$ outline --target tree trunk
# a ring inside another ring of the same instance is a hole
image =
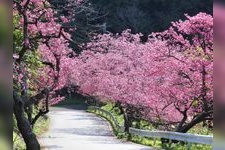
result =
[[[139,119],[136,119],[137,122],[135,128],[140,129],[141,125],[141,119],[137,118]]]
[[[132,123],[129,115],[126,111],[125,109],[124,114],[124,122],[125,132],[129,133],[129,129],[132,125]]]
[[[25,111],[27,115],[28,120],[30,123],[31,125],[32,121],[32,116],[33,110],[32,106],[28,106]]]
[[[183,126],[183,127],[176,131],[177,132],[186,133],[187,132],[196,125],[201,122],[207,120],[207,117],[210,116],[210,113],[203,113],[201,114],[194,119],[189,123]]]
[[[37,139],[35,134],[33,132],[30,124],[28,120],[25,116],[24,103],[19,96],[14,94],[14,102],[13,109],[14,113],[17,123],[18,128],[26,144],[26,150],[40,150],[40,145]]]
[[[126,108],[124,109],[121,104],[122,103],[117,102],[116,105],[120,110],[121,114],[123,114],[124,122],[125,132],[129,133],[129,128],[131,127],[132,123],[128,112],[127,114],[128,111],[126,110],[129,108]]]
[[[182,112],[183,116],[182,120],[181,121],[176,129],[176,132],[178,132],[182,130],[183,126],[185,123],[188,117],[187,114],[187,110],[186,110]]]
[[[45,110],[40,109],[38,114],[33,118],[31,122],[32,128],[33,128],[38,119],[42,116],[48,113],[49,111],[49,100],[48,102],[49,98],[49,93],[47,93],[44,104],[45,108]]]
[[[120,111],[119,114],[120,115],[124,114],[124,112],[120,102],[116,102],[115,107],[118,107]]]

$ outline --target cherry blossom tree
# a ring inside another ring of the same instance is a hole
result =
[[[61,90],[65,88],[69,85],[67,81],[69,75],[68,66],[70,60],[73,59],[69,57],[73,52],[68,46],[68,42],[70,39],[70,35],[65,32],[64,27],[60,24],[66,20],[55,16],[55,10],[53,10],[48,2],[43,0],[30,0],[18,1],[14,0],[13,10],[14,30],[14,52],[13,56],[14,60],[13,77],[14,82],[13,95],[14,102],[13,107],[14,113],[17,123],[18,128],[26,144],[27,150],[39,150],[40,146],[32,129],[32,127],[38,119],[41,116],[49,112],[49,104],[56,104],[64,98]],[[32,117],[32,110],[34,105],[39,106],[39,113],[34,117]]]
[[[120,35],[105,34],[96,36],[93,41],[85,46],[85,51],[77,58],[74,65],[79,67],[72,72],[71,82],[76,82],[80,88],[81,93],[94,96],[103,101],[112,101],[121,103],[126,115],[132,115],[134,109],[128,109],[133,107],[137,109],[139,114],[143,117],[157,124],[168,125],[175,124],[177,127],[176,131],[181,132],[186,132],[195,125],[200,122],[212,119],[212,62],[213,43],[212,38],[212,16],[200,12],[198,15],[191,17],[187,15],[187,20],[172,23],[172,26],[167,31],[160,33],[154,33],[149,36],[148,42],[144,43],[141,42],[141,34],[131,34],[129,30],[124,32]],[[128,118],[128,128],[131,124]]]
[[[79,57],[80,61],[76,60],[78,70],[74,70],[73,74],[75,79],[73,79],[80,87],[80,91],[85,94],[97,97],[101,100],[111,100],[120,105],[121,111],[124,115],[126,131],[128,131],[134,117],[133,115],[140,115],[140,110],[146,108],[151,109],[148,105],[155,105],[154,101],[155,91],[152,84],[156,78],[157,74],[160,75],[159,69],[156,65],[155,61],[156,57],[162,55],[160,51],[166,51],[167,47],[165,42],[153,39],[147,43],[142,43],[140,39],[141,34],[132,35],[128,29],[120,35],[116,35],[114,36],[110,34],[101,35],[97,36],[93,42],[86,45],[88,50],[83,52],[81,56]]]
[[[182,114],[182,118],[176,130],[176,131],[181,132],[187,132],[191,128],[197,124],[201,122],[209,120],[210,121],[212,120],[213,108],[213,20],[212,16],[204,13],[200,13],[195,16],[191,17],[186,14],[187,20],[172,23],[170,29],[162,33],[158,34],[161,39],[167,42],[169,49],[167,56],[174,61],[177,61],[173,65],[166,63],[174,68],[172,69],[177,71],[174,74],[169,71],[164,73],[171,78],[166,82],[170,82],[172,86],[165,87],[168,89],[163,89],[163,95],[166,95],[170,104],[173,104],[177,111]]]

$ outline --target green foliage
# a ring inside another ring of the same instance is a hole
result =
[[[44,117],[41,117],[37,123],[37,124],[34,125],[34,130],[33,128],[34,133],[38,136],[42,135],[48,131],[50,123],[50,119],[46,116],[42,116]]]
[[[37,45],[32,45],[32,46],[28,52],[26,54],[24,58],[27,66],[31,72],[32,73],[33,73],[39,68],[43,67],[42,63],[40,61],[41,54],[37,51]],[[24,36],[23,38],[23,31],[19,25],[19,24],[21,17],[19,15],[15,14],[14,14],[13,18],[13,22],[14,28],[13,33],[14,51],[16,52],[13,52],[18,54],[21,50],[23,45]]]
[[[25,61],[27,65],[28,69],[29,72],[33,74],[31,75],[37,76],[38,74],[37,70],[40,68],[44,67],[43,63],[40,61],[40,59],[41,55],[36,51],[30,51],[26,53],[25,56],[26,61],[25,59]]]
[[[187,149],[194,150],[212,150],[212,146],[199,144],[194,144],[190,145],[190,147],[186,144],[177,144],[171,143],[173,144],[160,144],[162,148],[166,149],[167,150],[189,150]]]
[[[13,29],[14,27],[13,33],[13,37],[14,51],[18,53],[22,47],[23,39],[23,32],[21,28],[19,26],[19,22],[21,17],[19,15],[15,14],[13,16]]]
[[[84,97],[80,95],[76,94],[69,96],[65,98],[66,99],[55,105],[56,106],[66,106],[71,105],[69,106],[74,105],[86,105],[85,102]]]
[[[212,135],[213,134],[212,129],[210,129],[207,127],[203,127],[203,124],[202,123],[197,125],[196,126],[188,131],[188,133],[196,134],[207,135]]]
[[[27,76],[29,75],[32,80],[27,80],[28,84],[30,85],[29,88],[30,88],[28,92],[31,96],[33,93],[33,91],[32,90],[35,85],[36,84],[34,80],[39,76],[39,74],[38,70],[44,66],[40,60],[41,56],[36,45],[33,44],[30,48],[25,54],[24,58],[24,67],[23,69],[27,68]],[[13,36],[14,54],[19,54],[19,53],[23,47],[23,43],[24,39],[23,35],[23,31],[19,24],[21,18],[22,17],[15,13],[13,16],[13,27],[14,25]],[[19,85],[15,85],[19,83],[14,83],[14,85],[19,87]],[[21,88],[17,88],[19,89]]]
[[[115,118],[122,127],[124,123],[124,119],[123,116],[120,112],[119,108],[115,107],[115,104],[114,103],[110,103],[108,104],[103,106],[102,109],[106,110],[110,112],[114,115]]]

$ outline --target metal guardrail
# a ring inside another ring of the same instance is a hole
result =
[[[125,128],[119,124],[115,117],[109,112],[96,106],[89,106],[89,110],[92,110],[96,112],[97,111],[99,111],[99,114],[104,116],[110,120],[113,124],[115,127],[115,129],[121,131],[119,132],[124,132],[124,130]]]
[[[186,133],[182,133],[166,131],[153,131],[143,130],[132,128],[130,128],[129,131],[131,134],[138,135],[143,137],[156,138],[163,138],[171,140],[175,140],[184,142],[189,143],[204,144],[208,145],[212,145],[213,143],[213,136],[207,135],[202,135]]]
[[[152,138],[156,140],[158,138],[164,138],[166,139],[180,141],[188,143],[188,150],[191,146],[191,143],[200,144],[213,145],[213,136],[209,135],[203,135],[186,133],[182,133],[166,131],[156,131],[142,130],[133,128],[129,128],[129,130],[130,134],[137,135],[139,136]],[[124,132],[124,127],[120,125],[113,115],[109,112],[98,107],[94,106],[90,106],[89,109],[96,111],[97,110],[99,111],[101,115],[103,115],[105,114],[113,123],[116,127],[118,130],[119,128],[121,132]]]

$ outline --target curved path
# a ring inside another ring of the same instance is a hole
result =
[[[51,120],[50,131],[44,135],[39,139],[42,146],[42,150],[152,150],[152,148],[136,144],[129,142],[119,140],[114,137],[110,126],[108,122],[103,119],[98,117],[91,113],[87,113],[84,109],[80,108],[73,109],[71,108],[56,108],[51,108],[51,112],[49,114]]]

